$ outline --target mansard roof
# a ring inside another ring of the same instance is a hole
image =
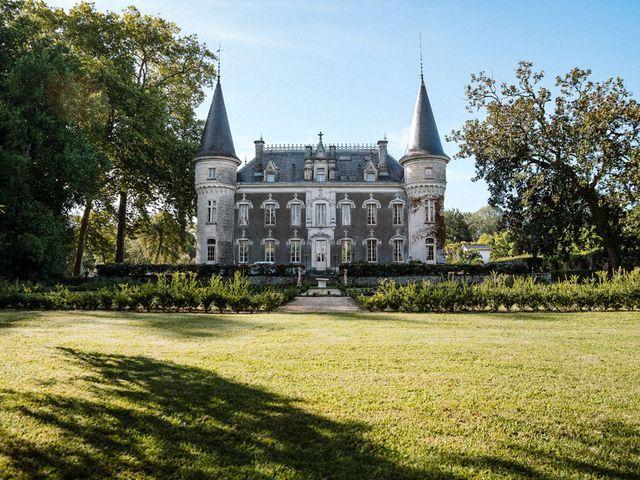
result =
[[[209,111],[201,141],[200,149],[197,156],[219,156],[237,159],[223,97],[220,81],[218,79]]]
[[[442,147],[435,120],[422,75],[415,106],[407,149],[404,156],[399,160],[402,162],[411,158],[427,156],[446,156]]]
[[[336,180],[329,180],[327,176],[327,182],[364,182],[364,171],[367,164],[370,160],[379,168],[379,155],[375,145],[336,145]],[[306,152],[304,145],[284,146],[273,146],[265,145],[261,162],[263,171],[271,161],[278,168],[276,182],[304,182],[304,171]],[[377,182],[402,182],[404,175],[404,169],[395,158],[387,154],[388,177],[378,178]],[[258,159],[254,158],[238,171],[237,181],[245,183],[263,182],[261,177],[256,178],[253,174],[255,165]],[[325,158],[320,161],[331,161],[325,146]],[[314,158],[319,150],[315,146],[312,151]],[[320,160],[316,156],[316,161]]]

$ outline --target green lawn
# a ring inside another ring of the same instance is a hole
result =
[[[0,312],[0,477],[5,478],[323,478],[640,478],[640,313],[413,315],[398,314],[304,315],[257,315],[135,314],[96,312]]]

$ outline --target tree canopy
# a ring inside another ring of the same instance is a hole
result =
[[[0,204],[6,205],[0,244],[13,250],[20,247],[28,251],[6,262],[16,262],[15,271],[21,271],[20,260],[31,258],[34,273],[62,274],[72,238],[69,219],[72,211],[82,207],[83,211],[75,239],[77,247],[75,273],[79,273],[86,242],[99,237],[90,223],[113,210],[105,207],[118,202],[114,258],[118,261],[124,261],[124,245],[127,227],[135,227],[135,233],[154,231],[149,208],[172,216],[171,225],[186,231],[191,220],[195,199],[192,158],[198,147],[201,125],[193,112],[204,98],[204,90],[215,79],[214,56],[194,35],[183,35],[175,24],[155,16],[143,15],[133,6],[119,13],[98,11],[92,3],[78,3],[67,11],[50,7],[37,0],[5,0],[0,5],[2,17],[0,48],[0,132],[2,136],[1,162],[9,176],[0,180]],[[94,207],[103,208],[99,216],[91,215]],[[23,208],[14,208],[19,199]]]
[[[554,87],[543,86],[544,72],[534,72],[531,62],[522,62],[517,66],[515,83],[500,83],[483,72],[473,75],[466,91],[469,111],[482,113],[483,117],[467,121],[462,128],[453,132],[448,139],[459,142],[460,150],[456,158],[475,157],[477,178],[487,181],[490,194],[490,204],[500,208],[505,214],[504,223],[521,247],[532,253],[555,253],[568,250],[584,228],[593,227],[603,249],[607,253],[609,269],[620,267],[623,248],[630,241],[624,227],[626,219],[638,206],[639,175],[640,107],[619,77],[599,82],[590,79],[591,71],[577,68],[555,79]]]
[[[22,16],[19,2],[2,2],[0,8],[3,20],[0,24],[0,163],[0,203],[6,206],[5,213],[0,216],[0,265],[1,274],[13,277],[25,277],[59,275],[64,270],[68,257],[72,233],[67,213],[71,207],[92,195],[100,188],[94,172],[105,169],[108,164],[106,156],[94,145],[82,126],[82,117],[66,113],[90,109],[94,99],[89,89],[83,96],[73,94],[70,90],[57,88],[62,84],[74,85],[82,75],[82,65],[76,55],[68,48],[38,35],[37,25]],[[70,101],[75,103],[75,109],[63,110]]]

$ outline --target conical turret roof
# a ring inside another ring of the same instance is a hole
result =
[[[218,79],[209,111],[201,141],[200,149],[197,156],[219,156],[237,159],[223,97],[220,81]]]
[[[423,79],[421,80],[416,102],[409,138],[407,149],[401,161],[416,157],[429,156],[446,156],[442,147],[435,120],[425,86]]]

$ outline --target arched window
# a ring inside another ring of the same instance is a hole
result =
[[[426,257],[426,262],[429,263],[435,263],[436,259],[435,252],[436,254],[436,242],[434,238],[433,237],[429,237],[425,239]]]

